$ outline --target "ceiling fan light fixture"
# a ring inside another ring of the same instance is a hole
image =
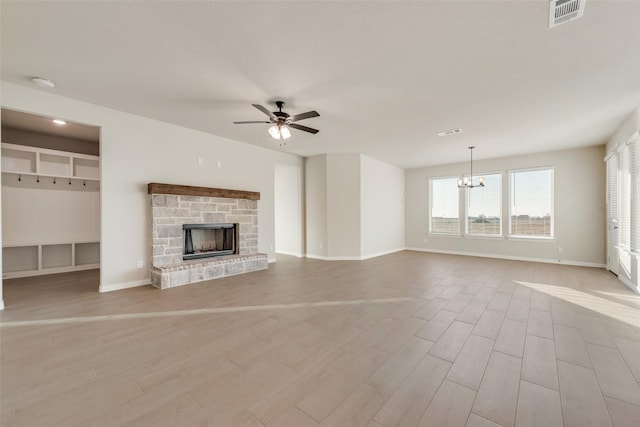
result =
[[[278,140],[283,140],[287,139],[291,137],[291,133],[289,127],[285,124],[276,124],[271,126],[268,131],[271,137]]]
[[[277,139],[281,139],[281,133],[279,127],[276,125],[272,125],[268,130],[269,133],[272,138]]]
[[[285,125],[284,125],[280,127],[280,132],[282,139],[287,139],[291,137],[291,133],[289,127]]]

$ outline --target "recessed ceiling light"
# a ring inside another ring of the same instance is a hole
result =
[[[66,121],[58,119],[53,119],[52,122],[58,125],[65,125],[66,123]]]
[[[55,87],[55,83],[48,79],[39,77],[34,77],[31,79],[33,83],[40,87],[47,88],[53,88]]]
[[[437,133],[437,136],[446,136],[462,133],[462,130],[458,128],[457,129],[453,129],[447,130]]]

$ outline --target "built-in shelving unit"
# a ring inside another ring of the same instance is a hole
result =
[[[3,254],[2,264],[3,268],[3,278],[15,278],[100,268],[100,242],[80,242],[75,243],[48,244],[21,246],[6,246],[2,248]]]
[[[99,181],[99,157],[95,156],[19,145],[2,143],[2,172],[6,173],[60,178],[68,178]]]
[[[3,278],[14,278],[100,268],[100,243],[97,239],[99,235],[99,157],[90,155],[6,143],[2,143],[1,164],[3,191],[7,191],[8,204],[2,207],[8,209],[3,217],[6,224],[2,253]],[[51,185],[51,181],[39,179],[47,177],[64,181],[64,186]],[[56,192],[51,192],[54,187]]]

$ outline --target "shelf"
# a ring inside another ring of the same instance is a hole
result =
[[[1,163],[2,171],[6,172],[27,173],[36,173],[36,153],[32,152],[6,148],[3,143],[2,150],[2,161]]]
[[[83,178],[95,180],[99,180],[99,162],[97,159],[73,158],[73,176],[79,178]]]
[[[100,268],[100,242],[79,242],[76,243],[44,244],[40,245],[6,246],[2,248],[2,256],[3,278],[16,278],[76,271]]]
[[[41,264],[43,269],[72,266],[72,244],[58,244],[56,245],[42,245],[42,260]]]
[[[2,143],[2,173],[30,175],[45,177],[66,178],[99,181],[99,157],[81,154],[6,143]]]
[[[100,261],[100,244],[97,242],[92,242],[88,243],[76,243],[75,248],[75,265],[77,266],[81,265],[98,264]]]
[[[39,153],[39,172],[44,175],[61,176],[70,176],[70,169],[71,157],[67,156],[53,155],[51,154]]]
[[[38,245],[28,246],[4,247],[2,250],[2,263],[3,273],[20,272],[34,270],[38,270]]]

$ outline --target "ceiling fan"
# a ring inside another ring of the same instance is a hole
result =
[[[271,112],[264,106],[257,104],[252,104],[252,106],[264,113],[269,117],[269,121],[237,121],[232,123],[237,124],[248,124],[259,123],[274,124],[269,129],[269,134],[275,139],[288,139],[291,135],[289,128],[291,128],[315,134],[319,132],[318,130],[306,126],[300,125],[294,122],[315,117],[319,117],[319,113],[315,111],[309,111],[301,114],[291,115],[282,111],[285,104],[285,101],[276,101],[276,105],[280,111]]]

